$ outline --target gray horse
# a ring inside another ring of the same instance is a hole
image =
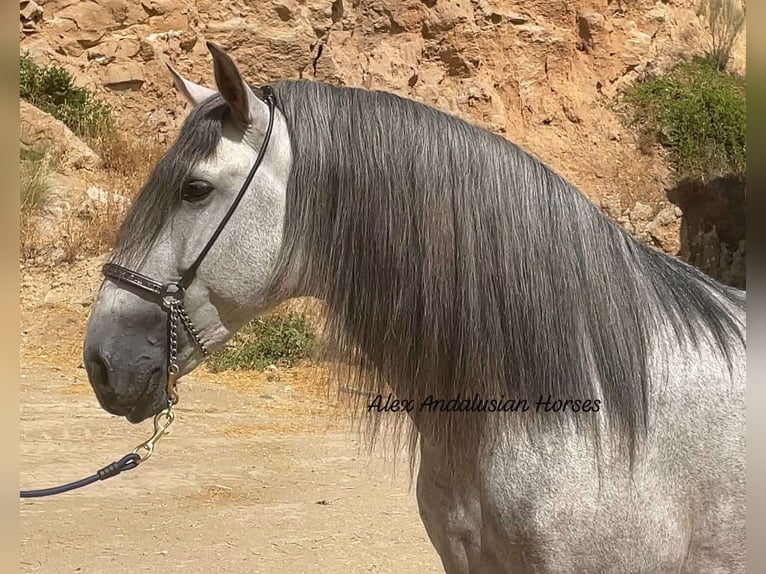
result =
[[[282,81],[273,86],[277,106],[264,159],[243,199],[199,269],[184,302],[204,346],[214,351],[251,319],[291,297],[315,297],[327,304],[327,335],[338,352],[343,382],[370,393],[360,407],[373,439],[384,419],[402,430],[412,458],[418,457],[417,496],[421,517],[447,573],[728,573],[745,571],[745,293],[720,284],[682,262],[637,242],[550,168],[503,138],[432,108],[388,93],[337,87],[306,81]],[[271,115],[258,90],[247,86],[231,58],[211,43],[217,91],[194,84],[171,69],[176,87],[194,105],[174,144],[158,164],[127,215],[112,260],[151,277],[171,280],[183,274],[221,221],[255,161]],[[166,407],[166,317],[156,304],[106,279],[90,317],[84,352],[89,379],[103,409],[138,423]],[[182,376],[204,360],[191,337],[179,332],[178,359]]]

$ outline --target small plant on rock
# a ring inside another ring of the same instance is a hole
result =
[[[744,177],[746,170],[746,106],[744,78],[720,70],[716,61],[709,58],[679,63],[663,75],[644,77],[623,93],[623,100],[628,106],[628,124],[640,126],[641,138],[650,138],[668,151],[671,164],[677,180],[690,179],[706,181],[713,177],[724,175]]]

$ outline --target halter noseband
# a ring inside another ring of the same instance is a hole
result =
[[[239,204],[263,160],[271,135],[273,126],[275,102],[273,91],[270,86],[262,86],[261,91],[261,98],[269,107],[269,120],[264,139],[255,162],[232,204],[211,237],[195,260],[178,281],[172,281],[161,283],[151,278],[116,264],[108,263],[103,266],[102,273],[117,284],[125,284],[138,290],[161,306],[168,316],[167,332],[168,350],[167,372],[168,376],[167,393],[169,406],[174,405],[178,399],[175,388],[180,368],[178,364],[177,327],[179,320],[204,357],[208,357],[209,353],[184,307],[183,303],[186,291],[195,279],[197,271]]]

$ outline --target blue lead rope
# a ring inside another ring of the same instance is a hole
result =
[[[90,476],[74,482],[54,487],[44,489],[21,491],[20,498],[33,498],[50,496],[70,491],[116,476],[122,472],[136,468],[141,460],[140,456],[136,453],[131,453],[118,460],[108,465],[99,470],[94,474]]]
[[[102,481],[117,475],[125,471],[134,469],[141,463],[151,457],[154,451],[156,442],[166,434],[175,418],[172,409],[174,402],[170,402],[168,407],[154,416],[154,433],[150,438],[142,443],[131,453],[97,471],[95,474],[80,480],[51,488],[27,491],[21,491],[20,498],[27,498],[45,497],[63,493],[86,486],[95,482]],[[140,452],[145,452],[142,457]]]

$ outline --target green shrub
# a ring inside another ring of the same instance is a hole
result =
[[[746,169],[746,106],[744,78],[721,71],[715,61],[708,58],[679,63],[663,76],[646,77],[624,92],[624,100],[630,107],[629,124],[641,126],[642,136],[649,137],[667,149],[677,179],[697,179],[705,181],[712,177],[723,175],[733,175],[744,177]]]
[[[20,60],[20,97],[40,109],[50,114],[64,123],[77,135],[92,140],[112,130],[111,109],[86,89],[75,86],[73,78],[67,71],[54,65],[42,67],[38,65],[26,55],[21,55]]]
[[[292,312],[282,314],[272,314],[253,320],[247,325],[222,349],[212,355],[206,364],[214,372],[245,369],[256,370],[263,370],[270,365],[290,367],[314,356],[316,345],[316,337],[303,314]]]

